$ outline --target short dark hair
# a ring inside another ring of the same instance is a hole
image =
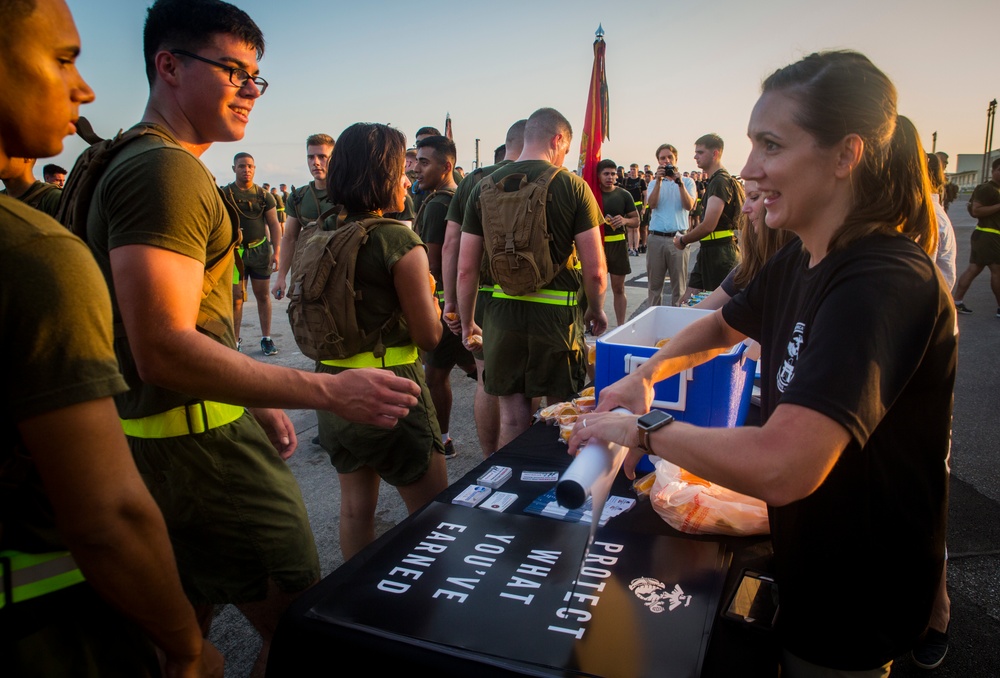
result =
[[[454,167],[456,162],[457,154],[456,147],[453,141],[444,136],[438,135],[424,138],[416,143],[416,149],[427,148],[432,148],[438,160],[450,161]]]
[[[992,163],[991,168],[993,170],[1000,168],[1000,157],[997,157],[999,158],[994,159]]]
[[[536,142],[547,141],[559,133],[571,139],[573,135],[572,128],[568,120],[560,112],[553,108],[540,108],[531,114],[526,123],[524,137],[526,142],[530,140]]]
[[[494,165],[500,162],[505,159],[506,153],[506,144],[502,144],[496,148],[494,152]]]
[[[335,147],[335,140],[329,135],[321,133],[313,134],[307,137],[306,142],[306,146],[312,146],[327,145]]]
[[[945,185],[945,177],[941,160],[935,153],[928,153],[926,156],[928,175],[932,189],[937,192]]]
[[[710,150],[717,150],[721,152],[724,150],[724,141],[720,136],[714,133],[709,133],[698,138],[695,142],[695,146],[702,146]]]
[[[36,0],[1,0],[0,5],[0,23],[4,28],[0,35],[0,47],[5,47],[13,43],[12,39],[18,34],[17,25],[28,18],[35,12],[37,5]]]
[[[427,135],[434,136],[441,136],[441,132],[437,128],[433,127],[422,127],[416,131],[416,137]]]
[[[156,0],[148,10],[144,31],[143,49],[147,78],[151,86],[155,77],[155,54],[164,49],[181,49],[194,52],[207,44],[216,34],[230,35],[240,39],[247,45],[255,49],[258,61],[263,57],[265,45],[263,34],[257,25],[243,10],[220,0]]]
[[[234,166],[237,164],[238,160],[245,157],[254,160],[253,156],[246,152],[239,152],[234,156],[233,161]]]
[[[55,164],[50,163],[43,166],[43,175],[64,174],[68,174],[67,170],[60,166]]]
[[[599,175],[604,169],[616,169],[616,164],[613,160],[607,159],[602,159],[597,165],[596,171]]]
[[[327,179],[328,191],[331,201],[342,205],[350,213],[370,211],[382,211],[392,206],[402,177],[406,145],[405,137],[400,131],[383,124],[375,123],[355,123],[343,131],[334,150]]]

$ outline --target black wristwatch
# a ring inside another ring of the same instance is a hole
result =
[[[682,184],[682,180],[680,178],[676,178],[675,181],[676,184],[680,186]]]
[[[637,419],[637,427],[639,431],[639,436],[638,447],[646,453],[650,453],[649,442],[649,437],[651,433],[673,422],[675,417],[661,410],[655,409]]]

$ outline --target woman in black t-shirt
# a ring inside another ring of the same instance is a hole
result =
[[[580,418],[569,442],[571,453],[592,436],[632,447],[625,467],[630,474],[644,447],[695,474],[768,502],[781,607],[778,623],[784,676],[813,676],[827,667],[863,676],[886,675],[893,659],[909,649],[925,627],[942,570],[947,491],[946,470],[956,358],[954,309],[928,254],[936,250],[937,234],[921,143],[910,121],[897,115],[895,86],[865,56],[851,52],[829,52],[810,56],[767,77],[748,126],[753,149],[741,176],[757,182],[767,210],[766,226],[788,230],[800,238],[777,253],[751,282],[721,310],[688,326],[638,370],[599,393],[599,412],[621,405],[637,413],[649,410],[654,383],[707,360],[749,336],[762,344],[762,427],[707,429],[678,422],[640,433],[634,416],[607,413]]]

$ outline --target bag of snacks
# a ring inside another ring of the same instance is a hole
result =
[[[656,478],[650,497],[655,511],[670,525],[681,532],[693,534],[720,534],[734,536],[769,534],[769,525],[766,505],[762,501],[736,492],[698,477],[665,460],[661,459],[656,462]]]

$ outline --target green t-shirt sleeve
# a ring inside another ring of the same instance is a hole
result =
[[[268,192],[264,192],[265,212],[271,209],[277,209],[277,204],[273,195]]]
[[[7,362],[3,391],[8,410],[16,422],[77,404],[122,393],[128,389],[119,372],[112,342],[110,297],[102,275],[85,245],[53,221],[51,226],[64,232],[37,237],[5,252],[3,269],[16,284],[4,284],[0,296],[4,331],[2,341],[5,355],[17,357]]]
[[[604,219],[593,193],[583,179],[567,172],[566,176],[570,178],[576,198],[577,207],[574,217],[573,231],[574,235],[582,233],[603,223]]]
[[[449,205],[446,220],[461,224],[463,223],[465,207],[470,192],[475,183],[467,177],[460,182],[452,199]]]
[[[709,183],[704,200],[707,202],[708,198],[714,196],[718,197],[727,205],[734,199],[734,193],[731,180],[726,177],[720,177]]]
[[[463,221],[461,221],[463,233],[469,233],[483,238],[483,232],[480,211],[480,196],[482,181],[473,188],[466,204]]]
[[[204,263],[207,246],[214,225],[227,218],[218,190],[211,181],[196,180],[199,174],[207,174],[207,170],[194,156],[180,148],[166,146],[151,150],[121,162],[102,182],[104,219],[108,225],[108,250],[133,244],[151,245],[179,253]],[[156,172],[149,171],[150,166],[156,166]],[[148,156],[155,153],[155,161]]]
[[[288,199],[285,204],[286,214],[286,218],[293,218],[300,219],[298,208],[302,198],[301,192],[303,188],[298,188],[295,192],[290,194]]]

